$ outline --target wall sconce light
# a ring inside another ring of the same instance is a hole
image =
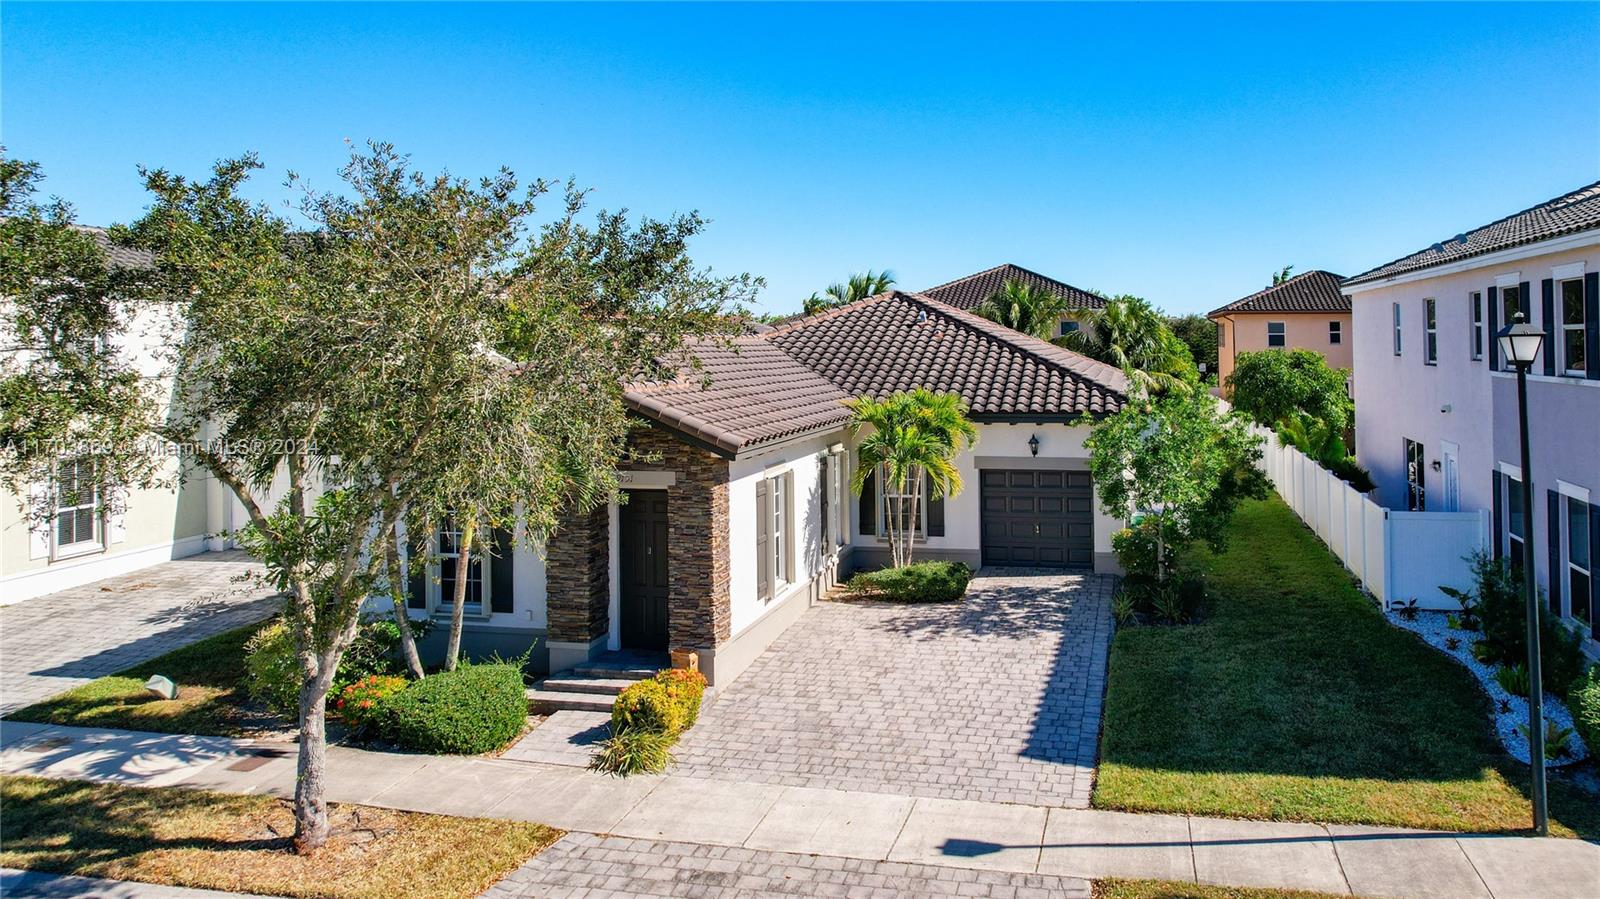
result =
[[[1431,466],[1432,470],[1436,471],[1440,471],[1442,466],[1440,460],[1436,459],[1432,461]]]
[[[1030,450],[1032,456],[1037,457],[1039,450],[1040,442],[1036,434],[1030,436],[1028,443]]]

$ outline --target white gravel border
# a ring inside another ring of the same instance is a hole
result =
[[[1528,765],[1530,757],[1529,742],[1517,729],[1518,725],[1526,726],[1528,719],[1528,700],[1505,692],[1495,679],[1496,665],[1479,662],[1472,654],[1472,646],[1483,638],[1481,632],[1451,629],[1447,624],[1448,612],[1418,611],[1415,620],[1405,620],[1395,611],[1387,611],[1385,616],[1391,624],[1416,634],[1432,647],[1452,658],[1471,672],[1490,699],[1496,733],[1507,751],[1520,762]],[[1546,688],[1543,709],[1546,721],[1560,728],[1572,729],[1573,719],[1563,702]],[[1546,767],[1563,767],[1583,760],[1590,754],[1575,731],[1570,738],[1568,756],[1550,761]],[[1453,637],[1460,641],[1455,650],[1447,648],[1447,641]],[[1510,711],[1501,712],[1508,704]]]

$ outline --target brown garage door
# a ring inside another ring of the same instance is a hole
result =
[[[1093,566],[1093,525],[1091,481],[1087,471],[984,470],[980,472],[981,510],[981,548],[983,565],[999,565],[1086,568]]]

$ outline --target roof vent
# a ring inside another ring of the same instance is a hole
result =
[[[1465,233],[1458,233],[1455,238],[1455,241],[1464,245],[1468,242],[1467,237]]]
[[[1443,244],[1437,242],[1431,245],[1431,251],[1436,253],[1443,251]]]
[[[927,319],[927,314],[926,310],[918,310],[917,323],[920,324],[924,323]]]

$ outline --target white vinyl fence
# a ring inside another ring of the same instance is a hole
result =
[[[1441,584],[1464,590],[1472,585],[1467,557],[1472,551],[1487,548],[1489,536],[1488,512],[1412,512],[1389,510],[1377,504],[1292,447],[1281,446],[1272,430],[1253,426],[1252,430],[1264,438],[1262,467],[1282,498],[1362,583],[1386,607],[1416,599],[1420,609],[1458,610],[1458,603],[1439,591]]]

